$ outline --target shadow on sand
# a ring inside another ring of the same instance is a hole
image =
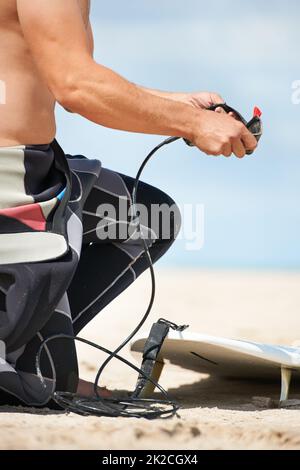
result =
[[[269,398],[275,402],[279,402],[280,390],[280,382],[269,381],[245,380],[219,378],[211,376],[207,378],[203,378],[197,382],[187,385],[183,385],[177,388],[169,388],[168,393],[178,401],[183,409],[188,409],[201,407],[206,408],[217,408],[225,410],[237,410],[248,411],[263,410],[253,403],[253,397],[264,397]],[[300,399],[300,381],[298,380],[291,385],[289,400]],[[293,409],[300,409],[300,404]]]
[[[223,410],[236,410],[248,412],[258,411],[262,411],[268,408],[258,407],[253,401],[253,397],[263,397],[270,398],[273,402],[278,402],[280,393],[280,381],[277,382],[250,380],[224,379],[210,376],[212,377],[202,378],[197,382],[185,385],[175,388],[169,388],[168,392],[171,398],[175,399],[180,405],[182,409],[205,408],[217,408]],[[39,415],[61,415],[66,413],[65,410],[49,408],[38,408],[19,406],[0,406],[0,413],[19,413]],[[300,381],[298,380],[292,384],[290,394],[290,400],[300,400]],[[113,391],[120,396],[131,395],[123,390],[117,391]],[[295,406],[291,409],[300,410],[300,401],[299,405]],[[155,393],[153,396],[157,398],[161,398],[161,394]]]

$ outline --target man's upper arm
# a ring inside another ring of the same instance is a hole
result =
[[[87,33],[78,2],[78,0],[17,0],[17,7],[20,24],[26,41],[40,72],[46,81],[50,89],[56,97],[60,94],[68,79],[75,71],[83,67],[83,61],[91,56]]]

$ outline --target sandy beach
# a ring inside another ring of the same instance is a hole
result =
[[[269,409],[257,408],[252,399],[255,395],[278,399],[279,385],[274,384],[219,380],[170,365],[164,369],[161,382],[182,405],[180,417],[169,420],[148,421],[132,419],[117,419],[86,417],[58,412],[17,408],[0,408],[0,449],[214,449],[300,449],[300,407],[289,409]],[[290,345],[300,340],[300,272],[260,272],[169,270],[160,269],[157,273],[157,297],[152,315],[145,329],[161,316],[179,323],[190,323],[190,331],[243,339]],[[110,348],[118,345],[134,327],[146,308],[149,296],[149,274],[145,273],[134,285],[95,319],[84,331],[82,336]],[[135,373],[115,361],[106,371],[103,378],[106,385],[112,389],[123,390],[133,390],[136,380]],[[98,366],[105,357],[81,343],[78,347],[82,378],[93,380]],[[291,398],[300,398],[300,385],[292,388]],[[129,350],[123,355],[131,359]]]

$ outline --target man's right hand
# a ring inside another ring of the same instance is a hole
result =
[[[232,117],[232,116],[204,110],[201,114],[198,124],[198,126],[194,131],[193,143],[202,151],[207,154],[217,156],[222,155],[229,157],[233,154],[239,158],[243,158],[246,154],[247,151],[253,151],[257,146],[257,142],[255,138],[243,124]]]

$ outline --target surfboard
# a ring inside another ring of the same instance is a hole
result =
[[[166,363],[174,364],[182,368],[206,374],[227,378],[252,379],[281,381],[281,388],[280,401],[286,401],[288,397],[292,375],[300,380],[300,348],[257,343],[248,341],[230,339],[188,332],[178,332],[171,330],[164,341],[152,373],[152,378],[157,381]],[[139,334],[131,344],[131,352],[135,358],[140,358],[147,338],[147,334]],[[149,386],[148,392],[153,392],[153,387]]]

